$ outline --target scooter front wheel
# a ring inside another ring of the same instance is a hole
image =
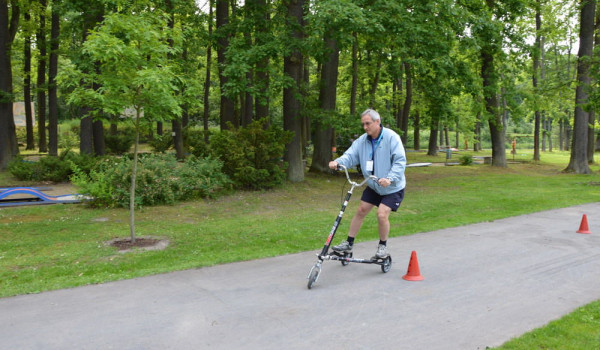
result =
[[[391,268],[392,263],[392,259],[391,256],[388,255],[384,260],[382,266],[381,264],[381,269],[383,273],[388,273]]]
[[[313,285],[317,280],[320,273],[320,266],[316,265],[315,265],[311,270],[308,277],[308,283],[307,285],[308,289],[311,289]]]

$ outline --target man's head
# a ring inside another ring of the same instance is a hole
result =
[[[361,121],[363,128],[367,134],[373,138],[377,138],[381,129],[380,123],[380,117],[379,113],[372,109],[366,109],[361,115]]]

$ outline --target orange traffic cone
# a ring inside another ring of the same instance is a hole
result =
[[[412,251],[410,260],[407,272],[407,274],[402,277],[404,279],[410,281],[420,281],[424,279],[423,275],[421,277],[416,251]]]
[[[586,214],[583,214],[583,215],[579,230],[575,232],[585,234],[591,234],[591,232],[588,225],[587,218]]]

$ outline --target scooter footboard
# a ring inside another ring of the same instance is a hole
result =
[[[334,254],[335,255],[329,255],[323,256],[323,259],[326,260],[343,261],[341,262],[355,263],[378,264],[383,264],[383,259],[362,259],[358,258],[346,257],[342,255],[338,255]]]

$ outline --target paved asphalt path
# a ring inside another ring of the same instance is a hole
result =
[[[0,299],[0,349],[311,349],[324,348],[347,349],[461,349],[483,349],[495,346],[558,318],[589,302],[600,299],[600,202],[392,239],[389,244],[393,260],[392,270],[384,274],[378,265],[351,264],[344,267],[338,262],[326,261],[318,281],[311,290],[307,290],[307,276],[319,250],[259,260],[177,272],[98,285]],[[417,253],[420,271],[426,280],[416,282],[403,281],[413,249]],[[364,242],[355,247],[354,257],[369,257],[374,254],[376,242]],[[587,215],[591,234],[577,234],[583,214]]]

